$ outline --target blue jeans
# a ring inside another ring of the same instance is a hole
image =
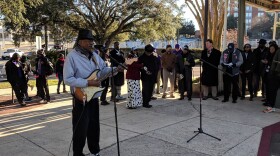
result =
[[[60,88],[60,84],[63,83],[63,91],[67,90],[65,88],[65,84],[63,80],[63,74],[62,73],[58,73],[58,81],[59,79],[58,84],[57,90],[59,93]]]

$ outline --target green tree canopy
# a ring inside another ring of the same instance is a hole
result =
[[[267,39],[271,39],[273,34],[273,33],[274,15],[267,13],[262,17],[258,17],[254,19],[253,18],[252,25],[251,29],[248,30],[248,36],[251,38],[258,39],[262,38]],[[277,32],[276,37],[278,37],[279,39],[280,33],[280,28],[278,27],[276,31]]]
[[[0,2],[0,6],[1,10],[0,14],[4,15],[4,20],[11,23],[15,23],[15,24],[17,27],[18,28],[22,26],[26,23],[29,23],[29,21],[25,16],[27,12],[27,8],[33,8],[41,4],[42,4],[43,0],[1,0]]]
[[[195,35],[195,25],[194,25],[192,20],[188,21],[187,21],[183,23],[182,22],[182,27],[179,31],[179,34],[181,34],[190,36]]]
[[[174,0],[160,0],[156,1],[152,0],[144,0],[140,1],[136,0],[120,0],[116,1],[110,0],[81,0],[77,1],[69,0],[41,0],[44,2],[32,7],[26,6],[23,17],[27,22],[20,25],[16,22],[12,20],[6,20],[6,26],[8,29],[22,37],[34,39],[36,35],[42,35],[41,32],[43,26],[47,24],[52,35],[57,41],[69,39],[76,35],[78,29],[85,28],[93,30],[94,40],[97,44],[104,44],[108,47],[114,40],[122,40],[134,38],[151,41],[158,39],[171,39],[175,38],[177,28],[181,25],[179,24],[181,13],[181,9],[176,4]]]
[[[175,1],[164,0],[160,0],[156,1],[152,0],[141,0],[143,1],[133,0],[128,1],[126,0],[121,0],[117,1],[107,0],[100,1],[100,0],[95,1],[87,0],[81,0],[77,3],[74,3],[73,0],[67,0],[67,5],[69,8],[68,12],[70,16],[66,20],[71,27],[75,28],[84,27],[92,30],[94,35],[95,42],[109,46],[114,39],[119,35],[125,33],[129,33],[133,37],[145,38],[149,40],[154,39],[158,39],[163,38],[164,35],[167,38],[172,38],[176,33],[176,27],[177,21],[172,18],[177,18],[172,14],[175,9],[179,10],[174,2]],[[73,20],[73,16],[77,21]],[[165,31],[163,35],[163,30]]]

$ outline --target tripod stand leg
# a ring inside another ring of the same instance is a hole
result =
[[[220,141],[221,141],[221,139],[207,133],[203,132],[202,133],[211,137]]]
[[[196,135],[195,135],[186,142],[188,143],[193,139],[200,133],[198,131]]]

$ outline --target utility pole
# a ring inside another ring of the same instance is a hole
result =
[[[48,16],[46,15],[42,15],[43,19],[44,27],[45,43],[45,52],[49,51],[48,50],[48,32],[47,34],[48,28],[47,24],[48,18]]]
[[[273,33],[273,39],[275,42],[276,38],[277,24],[278,22],[278,12],[275,12],[274,20]]]
[[[225,50],[227,47],[227,40],[226,36],[227,32],[227,21],[228,7],[228,0],[225,1],[225,6],[224,19],[224,23],[223,34],[222,43],[222,47],[221,51]]]
[[[179,44],[179,27],[177,30],[177,44]]]
[[[239,8],[238,13],[238,36],[237,40],[238,44],[238,48],[242,49],[244,44],[244,40],[245,28],[245,17],[246,13],[245,11],[246,5],[244,0],[238,0],[239,7],[238,10]]]
[[[206,44],[205,46],[208,36],[208,21],[209,7],[209,1],[207,0],[205,0],[205,4],[204,19],[204,41],[202,42],[205,42],[201,45],[204,45],[204,50],[206,48]]]

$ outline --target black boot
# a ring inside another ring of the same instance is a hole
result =
[[[57,94],[60,94],[59,89],[57,89]]]

